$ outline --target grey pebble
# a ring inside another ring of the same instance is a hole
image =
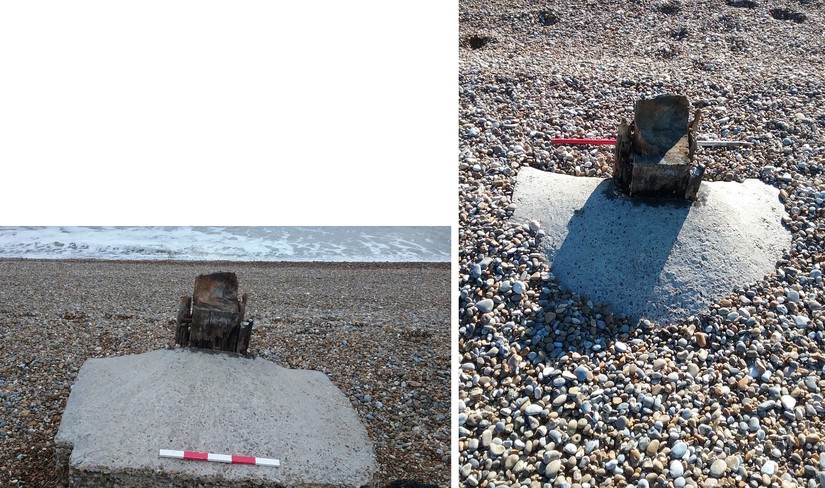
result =
[[[548,463],[555,459],[560,459],[561,455],[559,452],[551,449],[552,450],[549,450],[545,451],[543,458],[543,462],[547,464]]]
[[[805,328],[809,325],[807,324],[811,321],[807,317],[799,315],[794,315],[794,321],[795,325],[799,328]]]
[[[489,299],[484,299],[480,301],[475,304],[476,308],[482,313],[487,313],[493,310],[494,304],[493,300],[488,298]]]
[[[671,456],[676,459],[682,459],[685,455],[687,453],[688,447],[686,443],[682,441],[677,441],[673,446],[671,450]]]
[[[579,382],[583,382],[587,380],[591,373],[589,369],[585,365],[580,365],[573,371],[576,377]]]
[[[724,460],[720,459],[716,459],[710,466],[710,473],[712,477],[718,478],[722,477],[727,469],[728,468],[727,464]]]

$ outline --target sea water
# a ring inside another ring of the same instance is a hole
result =
[[[0,258],[138,260],[309,261],[342,262],[448,262],[450,258],[450,227],[0,227]]]

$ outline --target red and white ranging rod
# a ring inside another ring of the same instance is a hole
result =
[[[246,456],[219,454],[189,451],[169,450],[161,449],[159,452],[159,457],[166,458],[207,461],[235,464],[260,465],[278,467],[280,466],[279,460],[275,459]]]

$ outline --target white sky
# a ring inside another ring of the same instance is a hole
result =
[[[0,2],[0,179],[0,225],[454,225],[457,221],[457,1],[393,2],[161,1],[120,2],[82,1]]]

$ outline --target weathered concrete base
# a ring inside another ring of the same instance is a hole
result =
[[[195,350],[178,349],[105,359],[89,359],[83,366],[72,389],[56,440],[58,466],[70,487],[120,486],[124,487],[213,487],[224,486],[251,487],[368,487],[377,468],[374,452],[363,425],[347,399],[322,372],[284,369],[269,361]],[[281,467],[228,464],[160,458],[159,449],[183,450],[277,458]]]
[[[616,313],[633,319],[648,318],[659,323],[696,313],[712,302],[731,292],[734,286],[758,280],[773,272],[776,262],[791,243],[790,233],[780,224],[785,212],[778,196],[778,190],[757,180],[747,180],[743,183],[727,182],[702,182],[696,202],[630,199],[615,194],[613,181],[556,174],[523,167],[518,174],[513,200],[518,205],[512,219],[523,222],[536,220],[547,236],[543,239],[553,271],[563,288],[585,295],[595,303],[609,303]]]

